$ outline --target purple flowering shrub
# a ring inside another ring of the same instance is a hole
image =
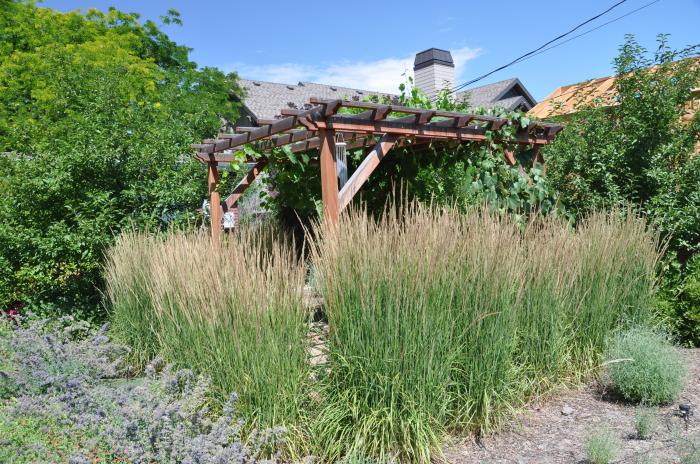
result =
[[[124,348],[110,343],[106,333],[109,325],[105,325],[95,332],[86,321],[75,321],[71,315],[54,321],[39,319],[28,320],[26,324],[18,324],[13,328],[5,328],[5,335],[0,343],[1,349],[9,353],[10,361],[7,371],[0,374],[0,382],[11,383],[12,389],[0,387],[6,397],[9,392],[12,396],[60,393],[66,389],[69,382],[79,380],[88,384],[93,384],[102,379],[120,377],[125,373],[122,356],[128,351]]]
[[[169,463],[206,464],[273,462],[278,460],[284,441],[284,430],[280,427],[242,436],[243,422],[236,414],[237,395],[231,394],[218,415],[210,410],[210,384],[207,378],[197,376],[188,370],[175,370],[158,358],[147,365],[145,378],[126,379],[127,367],[122,361],[126,349],[110,342],[106,326],[94,331],[85,323],[64,319],[55,324],[44,321],[30,321],[10,327],[0,321],[0,367],[0,427],[0,431],[10,430],[14,425],[38,422],[57,428],[67,435],[82,438],[71,443],[63,462],[76,463],[96,462],[96,450],[100,450],[98,462]],[[0,437],[0,461],[23,462],[41,462],[41,450],[36,447],[16,446]],[[56,456],[46,448],[44,456]]]

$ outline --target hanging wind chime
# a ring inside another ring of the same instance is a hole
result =
[[[337,133],[336,137],[335,148],[335,155],[337,171],[337,175],[339,180],[339,185],[341,189],[347,183],[348,179],[347,145],[343,138],[342,133]]]

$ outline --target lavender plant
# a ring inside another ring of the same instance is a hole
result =
[[[208,408],[210,384],[208,378],[196,376],[189,370],[176,370],[157,358],[147,366],[145,378],[133,379],[123,378],[127,368],[121,360],[127,349],[110,343],[106,326],[94,331],[83,324],[72,321],[63,327],[52,325],[44,321],[33,321],[10,330],[0,330],[0,352],[11,355],[0,376],[7,392],[12,391],[0,404],[0,431],[11,430],[21,424],[41,424],[39,430],[61,430],[64,436],[77,437],[72,443],[59,442],[61,450],[51,449],[51,442],[30,446],[20,440],[0,442],[0,462],[36,462],[50,458],[76,464],[93,461],[97,450],[105,461],[144,463],[176,463],[207,464],[273,462],[277,460],[284,443],[285,429],[277,428],[252,433],[244,439],[242,434],[243,422],[236,414],[237,395],[232,393],[217,416]],[[82,333],[85,337],[76,337],[76,332]]]

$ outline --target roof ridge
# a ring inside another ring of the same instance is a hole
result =
[[[308,84],[326,87],[329,88],[345,89],[373,94],[396,95],[395,93],[382,91],[365,89],[356,87],[351,87],[335,84],[327,84],[310,81],[299,81],[294,84],[264,80],[244,78],[239,78],[239,82],[250,82],[254,84],[268,84],[290,87],[288,86],[299,87],[303,87]]]

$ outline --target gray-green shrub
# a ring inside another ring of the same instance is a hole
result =
[[[634,422],[635,430],[637,438],[643,440],[649,439],[653,435],[656,428],[656,413],[652,408],[642,407],[635,410]]]
[[[647,405],[655,405],[666,404],[674,400],[683,389],[686,379],[686,369],[679,354],[676,350],[666,334],[660,331],[640,326],[616,333],[612,338],[606,352],[607,368],[613,387],[627,400]]]
[[[621,444],[619,439],[615,435],[613,431],[606,426],[601,426],[589,432],[585,438],[584,449],[587,461],[591,464],[607,464],[613,461]]]
[[[73,464],[96,462],[123,463],[202,464],[275,462],[281,451],[285,432],[280,427],[245,433],[237,408],[237,395],[228,395],[220,414],[213,414],[209,394],[210,383],[207,378],[194,375],[189,369],[175,370],[158,357],[145,368],[145,377],[134,379],[122,378],[126,371],[122,356],[127,349],[110,341],[106,325],[97,330],[67,317],[60,322],[32,319],[10,324],[0,318],[0,385],[7,382],[13,386],[11,399],[0,398],[0,463],[68,462]]]

